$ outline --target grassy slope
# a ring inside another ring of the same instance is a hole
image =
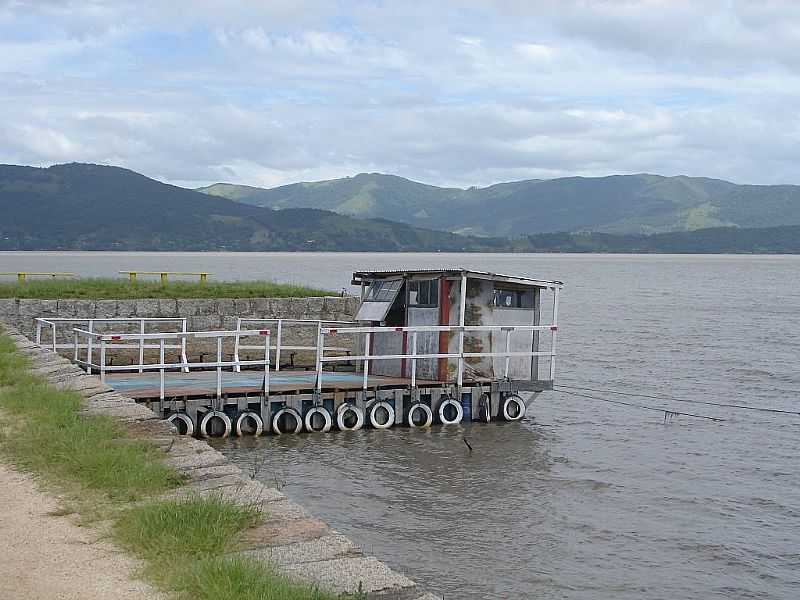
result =
[[[66,494],[69,504],[84,516],[113,520],[113,540],[144,560],[146,576],[163,589],[179,593],[180,598],[197,600],[334,600],[332,596],[289,581],[261,563],[224,554],[236,549],[240,533],[260,520],[256,510],[213,497],[172,500],[152,499],[159,494],[181,485],[182,477],[161,462],[163,453],[147,442],[130,438],[116,422],[108,418],[79,416],[81,397],[75,392],[57,390],[29,373],[27,360],[16,352],[13,342],[0,331],[0,443],[0,455],[20,469],[37,474]]]
[[[45,280],[32,280],[22,284],[8,282],[0,283],[0,298],[19,298],[58,299],[81,298],[105,299],[168,298],[244,298],[263,297],[267,298],[306,297],[331,295],[334,293],[297,285],[260,281],[208,283],[174,282],[162,286],[159,282],[139,282],[134,285],[123,279],[49,279]]]

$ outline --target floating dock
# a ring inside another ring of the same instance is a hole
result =
[[[354,322],[311,320],[238,318],[235,330],[187,331],[186,318],[36,319],[36,342],[70,354],[73,361],[117,390],[150,406],[156,413],[174,423],[181,433],[210,437],[349,430],[371,427],[450,425],[466,421],[516,421],[524,418],[527,408],[521,392],[536,393],[552,388],[555,372],[558,296],[563,283],[458,269],[363,272],[354,273],[352,282],[361,288],[361,305]],[[544,325],[541,320],[544,292],[550,292],[551,319]],[[305,357],[309,362],[307,371],[297,368],[295,357]],[[543,349],[546,335],[550,346]]]

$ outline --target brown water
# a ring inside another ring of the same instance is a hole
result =
[[[271,437],[223,442],[220,449],[246,469],[263,460],[258,478],[281,485],[285,492],[388,563],[450,599],[561,598],[600,599],[755,598],[793,600],[800,597],[800,417],[594,393],[600,397],[722,417],[722,423],[677,416],[665,421],[664,414],[556,393],[541,394],[529,416],[520,424],[466,425],[462,427]],[[565,280],[559,342],[559,381],[563,384],[800,410],[800,257],[720,256],[244,254],[0,254],[0,269],[71,270],[86,274],[110,274],[126,268],[206,269],[233,278],[269,277],[338,289],[348,284],[350,271],[361,268],[454,265]],[[468,438],[475,452],[469,453],[461,438]]]

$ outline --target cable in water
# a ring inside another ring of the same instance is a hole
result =
[[[709,416],[670,410],[668,409],[638,404],[616,400],[612,400],[590,395],[558,389],[554,389],[554,391],[568,395],[588,399],[643,409],[664,413],[665,419],[669,416],[680,415],[720,422],[725,421],[725,419]]]

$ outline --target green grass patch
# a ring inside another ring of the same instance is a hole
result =
[[[87,278],[89,279],[61,279],[31,280],[21,284],[14,282],[0,282],[0,298],[40,299],[73,298],[112,299],[167,298],[247,298],[260,297],[275,298],[298,297],[312,297],[333,295],[332,292],[299,285],[278,283],[266,281],[212,282],[207,283],[176,281],[163,285],[157,281],[142,281],[132,284],[126,279]]]
[[[211,497],[155,501],[133,508],[115,526],[115,536],[120,544],[142,557],[164,558],[168,559],[177,555],[188,557],[220,555],[232,549],[240,533],[259,522],[258,510],[236,504],[216,496]]]
[[[0,414],[4,421],[0,430],[0,451],[21,469],[37,474],[66,494],[65,502],[72,507],[61,514],[76,511],[80,517],[112,519],[111,538],[144,561],[143,574],[164,590],[177,593],[179,599],[194,600],[333,600],[335,596],[290,581],[262,563],[225,554],[236,550],[241,534],[260,520],[259,511],[215,496],[180,499],[155,499],[151,497],[182,485],[183,477],[162,463],[163,453],[146,441],[130,438],[115,420],[103,417],[79,415],[82,397],[76,392],[58,390],[30,372],[28,359],[16,351],[13,341],[0,331]]]

